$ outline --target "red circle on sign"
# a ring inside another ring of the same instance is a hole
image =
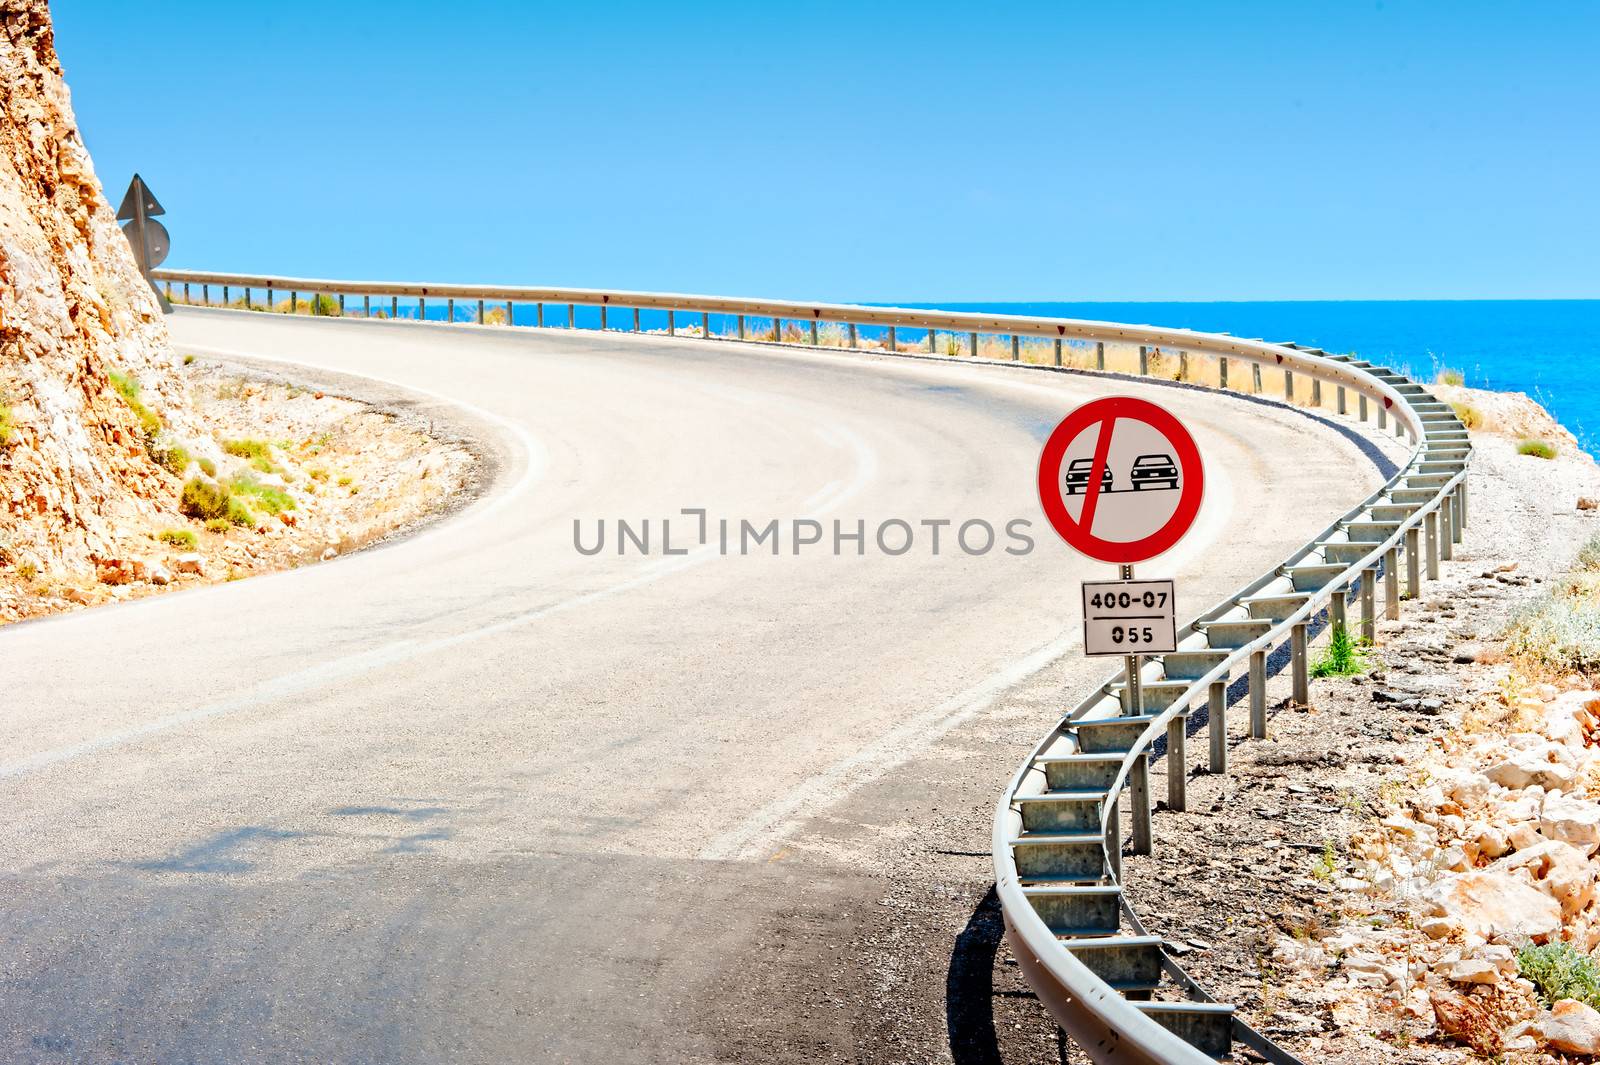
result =
[[[1117,564],[1132,564],[1154,558],[1174,546],[1190,528],[1199,512],[1205,479],[1199,453],[1191,436],[1173,414],[1153,403],[1132,397],[1109,397],[1081,405],[1066,416],[1049,435],[1041,454],[1038,473],[1039,496],[1046,516],[1055,531],[1073,548],[1096,560]],[[1103,468],[1109,442],[1097,449],[1096,460],[1086,475],[1084,508],[1077,520],[1068,512],[1062,492],[1062,463],[1070,444],[1092,426],[1103,422],[1102,434],[1108,437],[1119,419],[1144,422],[1171,443],[1182,477],[1177,506],[1158,530],[1137,540],[1123,541],[1101,538],[1090,531],[1101,488],[1100,472]],[[1080,519],[1086,514],[1090,517],[1087,526]]]

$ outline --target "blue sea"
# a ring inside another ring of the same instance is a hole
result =
[[[1082,318],[1230,333],[1237,336],[1292,341],[1338,353],[1350,353],[1430,381],[1440,367],[1460,370],[1469,386],[1526,393],[1550,410],[1592,455],[1600,454],[1600,300],[1509,301],[1320,301],[1184,303],[1128,302],[1070,303],[941,303],[940,308]]]
[[[1526,393],[1549,409],[1592,455],[1600,455],[1600,300],[1498,301],[1105,302],[963,303],[896,302],[896,306],[1081,318],[1200,330],[1297,343],[1339,353],[1352,353],[1430,382],[1440,369],[1458,370],[1469,386]],[[580,328],[599,328],[602,319],[599,307],[574,307],[573,324]],[[613,329],[631,329],[632,309],[612,307],[606,322]],[[567,325],[568,307],[553,303],[544,307],[545,325]],[[710,314],[711,331],[728,336],[737,329],[732,315]],[[640,324],[646,330],[665,329],[665,311],[641,311]],[[516,325],[536,325],[536,307],[520,303],[514,307]],[[430,301],[424,312],[428,319],[443,320],[448,312],[442,301]],[[462,300],[453,309],[457,320],[471,320],[477,307]],[[680,312],[675,319],[682,328],[698,325],[699,315]],[[414,302],[399,302],[399,315],[413,318],[419,310]],[[878,338],[884,330],[861,327],[862,338]],[[920,333],[901,334],[904,341],[915,344]],[[389,300],[374,300],[373,309],[388,309]],[[754,320],[752,329],[766,326],[765,320]]]

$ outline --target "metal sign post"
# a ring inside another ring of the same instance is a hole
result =
[[[1144,716],[1142,673],[1144,655],[1176,651],[1175,597],[1172,581],[1134,580],[1134,564],[1156,557],[1173,547],[1194,524],[1203,498],[1204,470],[1192,437],[1174,416],[1154,403],[1131,397],[1108,397],[1072,410],[1053,430],[1042,449],[1038,473],[1038,493],[1048,522],[1069,545],[1090,558],[1118,565],[1118,580],[1083,583],[1085,654],[1123,656],[1125,683],[1121,716]],[[1133,849],[1137,854],[1149,852],[1151,836],[1147,756],[1139,755],[1129,770]],[[1120,868],[1120,820],[1115,806],[1107,814],[1108,847],[1113,868]]]
[[[164,214],[164,209],[150,192],[140,176],[135,173],[116,215],[117,220],[126,223],[121,227],[128,238],[138,267],[156,295],[163,313],[171,313],[171,305],[150,276],[151,272],[165,261],[170,249],[170,236],[162,223],[155,221],[153,216]]]

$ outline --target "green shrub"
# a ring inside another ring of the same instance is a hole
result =
[[[1555,449],[1549,444],[1544,441],[1535,439],[1526,439],[1521,442],[1518,448],[1518,454],[1546,459],[1553,459],[1557,456]]]
[[[224,452],[230,455],[247,459],[270,459],[270,444],[265,441],[254,439],[223,440],[222,447]]]
[[[197,464],[203,473],[210,477],[215,477],[217,471],[215,462],[209,458],[202,457],[197,460]]]
[[[1352,638],[1344,624],[1334,624],[1329,645],[1321,657],[1314,662],[1311,668],[1311,675],[1315,677],[1346,676],[1364,673],[1368,667],[1365,651],[1360,641]]]
[[[318,316],[340,316],[342,312],[336,297],[328,294],[319,294],[308,301],[310,314]]]
[[[297,509],[295,500],[285,491],[275,486],[262,484],[249,475],[242,475],[233,479],[230,486],[234,493],[244,496],[249,496],[257,508],[270,515],[277,516],[285,511]]]
[[[1465,428],[1472,430],[1480,428],[1482,424],[1482,414],[1476,409],[1468,404],[1458,402],[1450,404]]]
[[[168,529],[158,533],[158,538],[161,542],[171,546],[192,549],[197,545],[196,537],[192,531],[185,529]]]
[[[171,472],[180,476],[186,471],[191,460],[189,452],[181,446],[174,444],[162,449],[158,449],[154,454],[156,461]]]
[[[279,472],[278,468],[268,459],[264,457],[259,457],[250,460],[250,466],[259,472],[271,474]]]
[[[1435,380],[1437,384],[1449,386],[1462,386],[1464,382],[1464,374],[1458,370],[1442,366],[1437,369]]]
[[[11,407],[6,402],[0,402],[0,448],[8,446],[11,441],[14,431],[14,422]]]
[[[1575,999],[1594,1007],[1600,1007],[1600,968],[1592,957],[1581,952],[1565,941],[1543,946],[1525,945],[1518,951],[1517,958],[1520,974],[1534,984],[1542,1001],[1547,1007],[1562,999]]]
[[[230,497],[227,509],[226,520],[230,525],[244,527],[254,526],[256,522],[255,516],[249,508],[242,501],[235,497]]]
[[[205,529],[210,532],[217,533],[227,533],[231,528],[233,523],[224,517],[207,520],[204,525]]]
[[[179,509],[185,516],[204,521],[228,517],[231,494],[226,486],[202,477],[193,477],[184,484],[180,498]]]
[[[146,446],[155,458],[154,445],[155,439],[162,429],[161,419],[138,398],[143,389],[135,377],[116,371],[108,371],[108,377],[112,385],[139,420],[145,437]]]
[[[192,364],[196,358],[195,354],[190,353],[184,355],[183,361],[183,365],[187,366]]]

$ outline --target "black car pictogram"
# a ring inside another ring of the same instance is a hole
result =
[[[1080,458],[1070,462],[1064,475],[1064,485],[1067,496],[1086,492],[1093,460],[1089,458]],[[1111,491],[1113,476],[1108,464],[1103,470],[1101,481],[1101,491]]]
[[[1148,487],[1177,488],[1179,481],[1178,468],[1170,455],[1162,454],[1148,454],[1137,457],[1130,472],[1130,482],[1133,489],[1137,491]]]

